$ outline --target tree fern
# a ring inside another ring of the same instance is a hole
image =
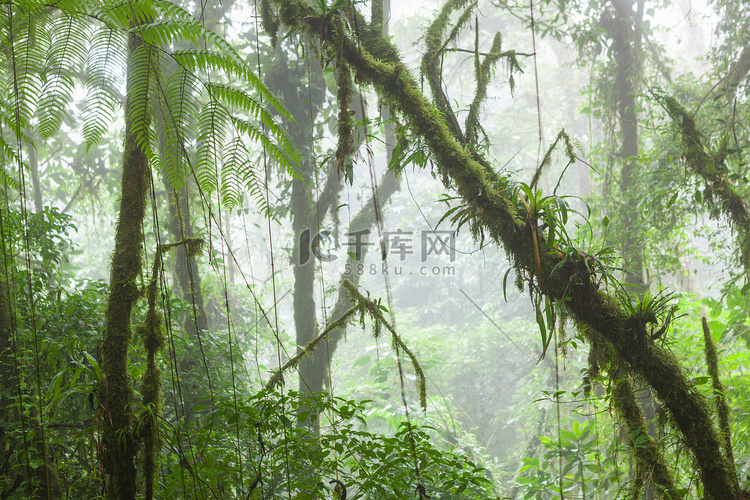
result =
[[[82,81],[85,94],[82,117],[82,131],[88,147],[99,144],[122,105],[128,34],[136,34],[144,43],[136,57],[160,54],[152,60],[178,67],[177,72],[164,83],[161,77],[164,68],[158,65],[134,65],[149,74],[133,75],[140,85],[131,92],[133,121],[140,146],[148,152],[154,166],[161,166],[174,187],[179,187],[193,174],[205,192],[221,189],[222,199],[230,205],[236,203],[244,190],[252,191],[254,199],[261,202],[259,177],[250,171],[255,167],[251,159],[262,148],[275,161],[291,172],[296,158],[293,146],[267,108],[272,106],[284,115],[283,107],[268,90],[252,69],[226,40],[207,29],[188,12],[166,0],[59,0],[54,9],[36,0],[16,1],[0,13],[0,42],[10,47],[11,51],[0,53],[0,89],[13,99],[17,113],[4,115],[2,121],[19,133],[32,126],[44,137],[51,137],[57,132],[67,113],[75,85]],[[157,135],[153,126],[138,118],[151,114],[157,107],[162,121],[160,129],[164,158],[155,158]],[[232,85],[222,82],[224,75],[232,75]],[[255,154],[246,139],[258,145]]]

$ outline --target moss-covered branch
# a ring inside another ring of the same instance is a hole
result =
[[[352,117],[353,113],[351,109],[351,98],[353,90],[353,86],[349,68],[342,58],[337,61],[337,100],[339,109],[338,112],[338,140],[337,149],[335,155],[339,176],[343,173],[345,178],[352,182],[351,176],[354,174],[350,171],[353,167],[350,158],[354,151],[354,146],[353,129],[354,125]]]
[[[703,178],[706,184],[703,200],[710,203],[717,202],[719,209],[728,216],[738,237],[741,256],[746,275],[750,278],[750,214],[745,202],[734,189],[727,169],[724,163],[725,151],[721,151],[717,154],[710,154],[702,136],[697,127],[694,118],[672,97],[664,96],[659,99],[680,130],[686,163],[693,173]]]
[[[382,307],[379,301],[369,299],[360,294],[356,286],[346,280],[341,283],[351,298],[355,303],[360,315],[360,322],[364,327],[365,316],[371,317],[373,321],[373,334],[376,339],[384,326],[391,335],[393,347],[396,351],[401,350],[407,355],[414,369],[417,380],[417,387],[420,400],[420,405],[423,410],[426,410],[426,378],[417,358],[411,350],[406,345],[390,323],[386,319],[383,314],[384,307]]]
[[[740,494],[730,475],[731,465],[723,453],[721,440],[713,425],[707,401],[687,379],[676,357],[671,352],[651,342],[643,322],[635,322],[615,298],[599,290],[599,276],[595,275],[587,261],[576,252],[565,255],[556,252],[550,253],[543,238],[538,239],[525,215],[516,211],[509,183],[488,172],[457,139],[450,131],[441,115],[422,93],[417,83],[401,61],[386,62],[369,50],[370,44],[378,50],[386,41],[374,33],[358,37],[342,29],[333,30],[308,23],[304,27],[319,41],[331,36],[331,43],[355,70],[359,81],[372,84],[395,110],[403,114],[412,126],[412,130],[425,140],[440,171],[451,179],[456,189],[473,211],[473,227],[486,233],[505,248],[520,274],[546,283],[543,292],[552,299],[564,303],[574,318],[607,341],[617,354],[654,388],[656,394],[670,412],[673,420],[694,455],[704,487],[704,494],[708,499],[739,500]],[[294,27],[304,23],[300,15],[310,8],[298,0],[277,1],[283,22]],[[535,240],[539,246],[535,252],[542,257],[539,276],[532,263]]]
[[[658,498],[676,500],[682,498],[676,487],[663,454],[654,439],[649,435],[647,426],[642,408],[638,405],[633,383],[627,375],[620,370],[615,370],[611,375],[613,387],[613,403],[618,415],[625,425],[629,444],[636,459],[636,480],[632,490],[632,498],[636,499],[640,498],[640,491],[647,477],[658,493]]]
[[[349,320],[358,315],[364,327],[365,317],[369,316],[373,321],[374,338],[378,338],[383,326],[391,333],[394,348],[401,350],[409,357],[417,377],[421,409],[426,409],[426,379],[423,371],[415,355],[405,344],[395,330],[384,317],[379,303],[361,295],[355,285],[345,280],[342,285],[355,305],[334,321],[330,322],[326,328],[278,369],[274,373],[266,385],[266,390],[271,390],[283,381],[283,374],[290,369],[296,367],[304,357],[312,355],[323,340],[332,332],[345,328]]]
[[[485,56],[484,60],[479,64],[478,45],[475,49],[475,59],[477,60],[476,77],[476,89],[474,99],[470,105],[465,124],[467,140],[469,144],[476,145],[479,139],[479,132],[482,128],[479,120],[481,107],[487,97],[487,90],[494,67],[503,57],[514,53],[505,53],[501,52],[502,46],[502,37],[501,33],[496,33],[489,54]]]
[[[603,367],[608,366],[610,370],[609,377],[612,389],[612,402],[617,415],[626,428],[628,443],[636,460],[636,475],[631,486],[631,497],[635,500],[640,499],[643,487],[648,484],[659,493],[657,497],[676,500],[680,497],[662,451],[649,433],[645,416],[642,408],[638,403],[631,376],[623,367],[625,363],[619,363],[613,359],[611,349],[584,327],[584,332],[590,344],[588,373],[584,380],[586,394],[590,393],[592,378],[600,375]]]
[[[295,368],[305,356],[310,356],[314,354],[319,344],[334,330],[345,327],[347,323],[358,311],[357,307],[352,307],[336,320],[329,323],[326,328],[280,367],[273,374],[266,385],[266,390],[271,390],[283,382],[283,374],[289,370]]]
[[[702,319],[702,327],[704,338],[704,352],[709,374],[712,380],[713,387],[720,431],[723,436],[725,453],[730,462],[734,464],[734,458],[729,420],[730,410],[726,400],[724,388],[720,378],[718,364],[718,358],[716,348],[712,338],[707,320],[704,316]],[[738,481],[735,468],[732,470],[734,481]]]
[[[426,77],[434,98],[436,108],[440,111],[454,136],[462,143],[466,142],[463,132],[453,111],[449,100],[442,87],[443,83],[441,69],[442,65],[443,51],[447,44],[456,38],[459,33],[471,19],[471,12],[477,3],[467,0],[449,0],[444,5],[437,17],[426,31],[425,35],[426,51],[422,59],[421,68],[422,74]],[[445,35],[447,30],[450,14],[467,6],[460,16],[446,40]]]

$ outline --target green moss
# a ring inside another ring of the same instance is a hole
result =
[[[383,0],[373,0],[371,4],[371,22],[370,24],[374,30],[382,32],[382,28],[384,19],[384,13]]]
[[[302,9],[299,1],[293,0],[276,1],[279,8],[279,16],[282,23],[289,27],[296,27],[301,23]]]
[[[275,13],[273,12],[270,0],[261,0],[261,15],[262,25],[265,31],[271,38],[272,45],[275,49],[277,43],[278,35],[278,31],[280,24],[279,20]]]
[[[351,109],[351,99],[353,88],[350,71],[348,66],[340,57],[337,63],[338,74],[337,79],[338,123],[338,140],[337,149],[335,154],[339,175],[343,174],[346,179],[353,183],[352,173],[344,166],[348,164],[351,169],[351,162],[348,161],[353,153],[354,140],[352,132],[354,124],[352,119],[353,113]]]

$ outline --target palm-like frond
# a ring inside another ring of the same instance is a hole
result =
[[[126,63],[126,37],[123,32],[106,26],[96,28],[91,39],[85,71],[84,85],[86,92],[83,109],[83,122],[82,129],[85,140],[90,144],[95,144],[100,141],[115,116],[116,109],[121,103]]]
[[[153,138],[150,117],[154,116],[154,98],[158,83],[160,70],[155,53],[154,47],[144,44],[131,53],[128,65],[128,85],[129,93],[127,97],[129,104],[128,112],[131,114],[125,119],[132,127],[130,131],[135,134],[136,142],[141,150],[147,151],[153,143]]]
[[[175,188],[179,188],[185,184],[189,178],[190,170],[187,156],[189,149],[187,140],[197,136],[197,121],[199,106],[198,99],[201,94],[201,84],[194,74],[184,70],[180,70],[173,73],[160,91],[159,110],[160,119],[163,129],[163,134],[161,151],[163,164],[160,170]]]
[[[202,189],[208,194],[214,192],[218,186],[218,176],[223,155],[223,148],[231,118],[225,107],[221,106],[215,101],[211,100],[201,109],[198,119],[198,131],[195,156],[193,167],[195,176]]]
[[[21,164],[21,159],[18,155],[15,145],[8,143],[5,137],[0,134],[0,164],[5,165],[16,166]],[[17,180],[17,176],[7,171],[5,167],[0,168],[0,183],[6,184],[12,188],[18,190],[20,186]]]
[[[88,51],[86,46],[89,36],[90,24],[81,22],[81,18],[76,18],[60,13],[52,17],[52,21],[49,26],[51,37],[50,47],[54,47],[54,50],[48,50],[46,59],[45,70],[42,76],[41,98],[38,104],[39,108],[37,115],[39,120],[38,127],[39,132],[45,137],[51,137],[56,133],[67,111],[68,104],[72,101],[72,96],[76,81],[80,79],[81,69],[84,67]]]
[[[0,90],[13,97],[14,111],[0,118],[18,134],[34,127],[44,137],[54,136],[67,115],[76,84],[82,80],[85,97],[82,112],[82,133],[89,147],[100,142],[123,103],[126,66],[130,67],[132,82],[128,96],[131,128],[141,146],[175,186],[180,186],[193,174],[203,190],[210,193],[220,188],[222,198],[229,206],[236,204],[243,191],[249,190],[256,201],[266,207],[257,173],[251,158],[258,153],[251,150],[250,141],[290,172],[297,157],[292,143],[268,110],[271,106],[286,117],[284,109],[243,58],[226,40],[207,29],[187,11],[167,0],[59,0],[53,9],[38,0],[12,0],[9,10],[0,8],[0,45],[8,46],[10,51],[0,52]],[[127,59],[129,34],[136,34],[144,43]],[[161,77],[169,60],[174,74],[163,84]],[[232,85],[217,83],[224,75],[232,75]],[[158,125],[147,119],[158,109]],[[161,150],[161,159],[154,155]]]
[[[12,82],[13,102],[13,114],[9,116],[11,129],[18,134],[25,128],[31,125],[43,88],[42,75],[44,71],[45,56],[50,44],[47,17],[44,13],[37,10],[29,10],[25,12],[14,12],[11,8],[11,13],[6,17],[7,25],[5,36],[9,50],[6,63],[8,68],[7,73]]]
[[[250,160],[249,154],[241,138],[235,136],[228,144],[225,150],[222,165],[220,189],[223,203],[229,207],[232,208],[238,205],[240,200],[239,193],[241,193],[243,185],[242,173],[250,168],[249,162]],[[262,209],[266,209],[265,199],[262,199]]]

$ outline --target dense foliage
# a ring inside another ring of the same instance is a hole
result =
[[[665,29],[658,21],[679,11],[680,5],[629,0],[523,3],[445,0],[407,15],[387,1],[228,0],[210,5],[163,0],[38,2],[10,1],[0,11],[0,131],[3,191],[0,215],[0,498],[458,499],[637,498],[750,499],[750,412],[748,406],[750,223],[747,162],[750,56],[746,2],[713,1],[693,23]],[[707,39],[699,28],[712,22],[711,47],[692,55]]]

